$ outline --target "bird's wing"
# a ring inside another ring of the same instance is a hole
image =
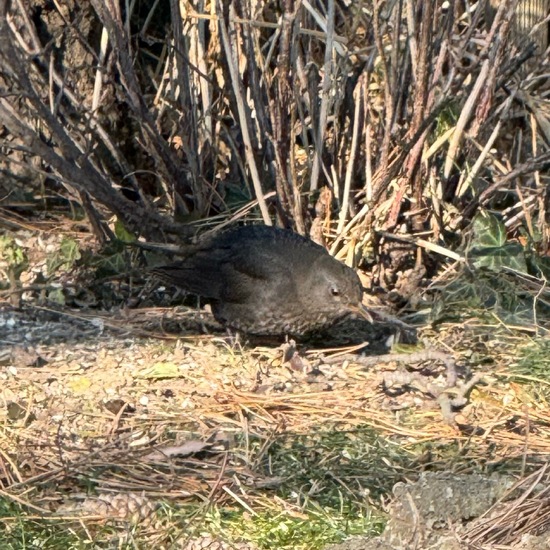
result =
[[[206,262],[199,262],[187,260],[183,260],[172,264],[152,269],[151,272],[160,279],[167,283],[172,284],[189,292],[195,294],[208,298],[216,299],[220,298],[223,285],[217,270],[213,270]]]
[[[247,247],[245,242],[242,246],[217,247],[212,250],[206,248],[197,252],[185,259],[168,265],[151,269],[152,273],[167,283],[173,284],[187,291],[207,298],[238,303],[245,300],[260,286],[268,281],[276,281],[283,273],[284,267],[276,255],[270,255],[264,250],[259,250]]]
[[[225,302],[238,303],[250,302],[252,296],[263,296],[266,287],[275,288],[283,278],[288,279],[288,266],[281,261],[279,255],[255,248],[249,249],[246,245],[232,251],[231,257],[220,265],[220,275],[223,282],[220,299]]]
[[[293,291],[297,265],[312,265],[319,254],[319,246],[293,233],[283,232],[274,233],[272,229],[261,226],[253,226],[228,232],[197,248],[185,259],[179,262],[152,270],[158,277],[190,292],[208,298],[226,302],[239,303],[249,302],[254,295],[260,301],[263,297],[276,295],[279,289],[283,289],[287,294]]]

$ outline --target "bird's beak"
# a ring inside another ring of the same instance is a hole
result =
[[[362,318],[363,318],[371,323],[373,323],[374,322],[372,317],[369,311],[363,304],[359,304],[358,306],[351,306],[350,308],[352,312]]]

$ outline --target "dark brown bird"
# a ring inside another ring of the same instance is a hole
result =
[[[370,320],[370,316],[361,304],[363,288],[355,271],[333,258],[323,247],[291,231],[266,226],[252,225],[236,227],[190,249],[184,260],[170,265],[155,268],[151,271],[161,279],[210,300],[214,317],[227,327],[255,335],[289,335],[298,336],[318,331],[351,314],[357,314]]]

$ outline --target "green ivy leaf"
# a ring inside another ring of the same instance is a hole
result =
[[[77,261],[81,259],[81,254],[78,243],[73,239],[64,237],[61,242],[58,250],[48,256],[47,261],[47,271],[49,275],[52,275],[60,269],[69,270],[73,268]]]
[[[475,217],[473,222],[474,242],[475,247],[503,247],[506,243],[506,230],[504,224],[494,216],[480,214]]]
[[[16,268],[27,265],[27,258],[24,250],[18,245],[13,237],[5,235],[6,236],[0,236],[0,258],[7,263],[9,267]]]
[[[506,242],[506,229],[503,223],[494,216],[486,214],[480,214],[473,220],[473,237],[468,253],[468,257],[475,268],[484,268],[498,272],[505,268],[512,269],[524,273],[528,272],[524,249],[519,242]]]
[[[48,300],[53,303],[56,303],[63,306],[66,305],[66,301],[64,293],[62,289],[58,288],[59,289],[55,289],[48,292]]]
[[[126,229],[122,222],[118,219],[117,219],[114,226],[114,232],[116,237],[120,240],[127,243],[136,242],[136,237]]]
[[[544,257],[534,257],[533,260],[534,264],[544,279],[550,280],[550,257],[546,256]]]
[[[501,271],[503,267],[509,268],[523,273],[527,273],[527,267],[523,247],[518,243],[509,243],[501,247],[495,247],[471,250],[469,257],[473,264],[477,268],[487,268],[493,271]]]

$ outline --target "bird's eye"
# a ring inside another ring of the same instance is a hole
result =
[[[331,295],[336,297],[340,295],[340,292],[338,288],[334,286],[333,285],[330,289]]]

